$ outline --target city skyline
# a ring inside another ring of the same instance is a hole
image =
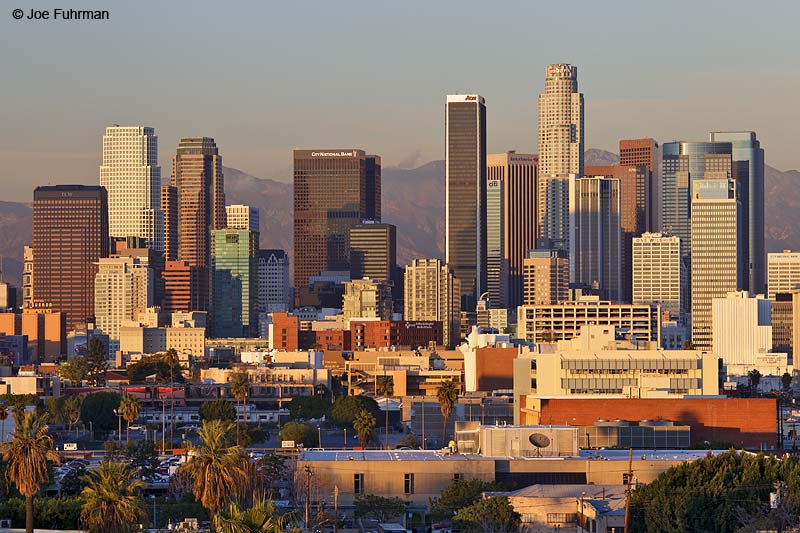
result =
[[[586,110],[586,146],[614,151],[618,139],[650,136],[661,142],[706,140],[709,130],[754,130],[768,150],[768,163],[783,170],[799,167],[790,145],[800,109],[779,104],[800,82],[785,65],[793,65],[790,20],[796,20],[796,5],[770,6],[757,21],[738,20],[732,13],[719,13],[710,6],[694,6],[692,18],[682,17],[680,8],[656,14],[646,5],[615,13],[587,3],[587,16],[571,19],[573,39],[560,40],[560,50],[542,46],[565,26],[566,8],[549,6],[536,13],[537,32],[513,31],[533,20],[533,7],[519,6],[520,15],[505,21],[507,59],[472,44],[470,62],[456,53],[469,40],[444,24],[449,11],[444,6],[426,6],[425,17],[393,12],[391,24],[367,25],[368,13],[345,8],[329,17],[368,36],[382,31],[378,46],[367,49],[321,13],[301,6],[250,6],[253,16],[236,19],[245,28],[257,21],[266,26],[209,44],[196,56],[226,65],[233,83],[205,85],[194,80],[204,69],[173,69],[176,60],[197,61],[171,42],[141,43],[126,49],[146,9],[112,4],[115,17],[95,31],[120,37],[114,48],[124,61],[108,64],[107,52],[95,48],[95,34],[84,36],[64,26],[36,27],[3,20],[0,41],[12,53],[3,60],[17,75],[4,86],[6,96],[19,102],[3,115],[9,128],[0,133],[0,159],[9,173],[0,178],[8,199],[29,202],[23,183],[91,183],[98,164],[97,137],[105,126],[115,123],[145,124],[156,128],[162,144],[160,167],[169,168],[170,149],[184,136],[209,134],[217,139],[229,165],[260,177],[291,181],[291,148],[331,144],[362,146],[384,156],[385,166],[411,166],[443,158],[441,96],[462,89],[480,91],[493,111],[488,123],[489,152],[536,152],[536,96],[542,89],[541,70],[548,64],[562,60],[580,66]],[[140,92],[130,65],[141,61],[140,55],[152,57],[154,74],[168,83],[159,86],[190,84],[196,88],[192,94],[166,89]],[[302,16],[314,38],[292,40],[288,51],[281,18]],[[674,26],[682,28],[682,40],[639,47],[630,45],[668,31]],[[359,105],[390,118],[389,127],[376,129],[370,120],[350,118]],[[406,42],[398,32],[410,25],[424,46],[409,44],[408,57],[398,55],[396,42]],[[160,6],[156,25],[170,24],[186,14],[175,6]],[[708,41],[706,23],[712,20],[731,29]],[[758,36],[749,47],[739,49],[737,36],[747,23],[747,34]],[[302,82],[316,69],[321,81],[299,91],[291,79]],[[202,19],[179,30],[193,36],[208,27]],[[226,104],[196,113],[212,95]],[[619,69],[620,56],[639,61],[636,69]],[[65,80],[58,65],[74,63],[74,77]],[[46,45],[58,37],[69,37],[57,51]],[[44,88],[59,83],[59,99],[50,97]],[[490,33],[499,14],[485,13]],[[457,58],[448,69],[439,69],[444,58]],[[347,82],[348,73],[363,80],[357,87]],[[32,35],[44,43],[22,48],[20,42],[33,42]],[[267,74],[252,73],[251,64],[259,64]],[[89,90],[103,83],[109,90]],[[668,70],[680,66],[681,77]],[[466,19],[467,29],[479,22]]]

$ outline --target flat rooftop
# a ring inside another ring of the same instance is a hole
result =
[[[300,459],[307,461],[478,461],[511,460],[538,461],[569,460],[590,460],[629,461],[629,450],[580,450],[578,456],[556,457],[527,457],[485,456],[478,454],[450,454],[444,450],[315,450],[302,451]],[[653,461],[692,461],[702,459],[709,453],[715,455],[724,454],[728,450],[633,450],[633,462],[644,460]]]

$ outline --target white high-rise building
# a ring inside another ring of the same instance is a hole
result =
[[[781,293],[790,293],[796,289],[800,289],[800,252],[793,252],[789,250],[785,250],[780,253],[770,253],[767,255],[768,269],[768,297],[773,300],[776,294]]]
[[[772,349],[771,301],[760,295],[753,297],[745,291],[728,292],[724,297],[713,299],[712,309],[713,339],[713,353],[722,359],[727,368],[728,375],[744,375],[757,364],[757,356],[770,353]]]
[[[160,195],[161,177],[157,151],[157,138],[153,128],[138,126],[123,126],[115,125],[106,128],[103,138],[103,148],[102,163],[100,167],[100,185],[106,188],[108,194],[109,236],[122,238],[131,237],[139,237],[145,239],[149,247],[159,252],[163,252],[163,217],[160,206]]]
[[[656,233],[645,233],[640,237],[633,237],[632,278],[633,304],[661,304],[662,311],[669,312],[670,319],[682,324],[684,316],[686,281],[686,272],[681,259],[679,237]]]
[[[442,321],[443,343],[447,346],[453,346],[459,339],[461,307],[460,288],[460,282],[449,267],[438,259],[415,259],[405,270],[404,293],[404,320]]]
[[[120,328],[125,320],[135,320],[137,310],[144,310],[153,305],[154,281],[154,276],[146,258],[134,257],[116,257],[112,258],[101,258],[98,263],[98,271],[95,277],[94,305],[96,326],[113,340],[118,340],[120,336]]]
[[[572,175],[583,176],[584,166],[584,107],[583,94],[578,92],[577,67],[567,64],[550,64],[546,68],[545,90],[538,97],[538,144],[539,150],[538,173],[540,177]],[[538,188],[539,224],[540,226],[544,215],[546,181],[540,178]]]
[[[708,349],[712,347],[712,302],[714,298],[724,298],[728,293],[739,290],[741,281],[739,274],[739,243],[738,194],[735,181],[727,179],[703,179],[695,181],[692,185],[691,214],[691,311],[692,343],[699,349]]]
[[[276,249],[259,250],[258,263],[258,308],[260,313],[286,312],[291,309],[291,288],[289,278],[289,258],[284,250]]]
[[[229,205],[225,206],[226,212],[227,228],[232,229],[241,229],[255,232],[259,232],[259,209],[255,207],[246,205]]]

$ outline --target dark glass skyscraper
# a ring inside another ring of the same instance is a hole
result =
[[[764,151],[761,147],[755,132],[747,131],[726,131],[722,132],[710,132],[710,142],[730,142],[732,146],[732,157],[734,161],[745,163],[748,188],[746,198],[747,243],[749,254],[748,277],[748,285],[750,292],[757,293],[765,292],[766,288],[765,216],[764,207]],[[744,191],[739,188],[740,197],[744,202],[745,196]]]
[[[35,302],[50,304],[53,311],[66,313],[66,329],[73,329],[78,323],[84,323],[94,316],[94,286],[98,260],[109,255],[108,196],[105,188],[99,186],[61,185],[57,186],[40,186],[34,190],[33,213],[33,261]]]
[[[487,255],[486,202],[487,187],[486,176],[487,149],[486,144],[486,110],[484,98],[476,94],[447,95],[445,115],[446,153],[446,216],[445,260],[461,283],[461,310],[474,311],[477,297],[486,289],[486,259]]]
[[[367,219],[379,220],[381,210],[380,203],[381,160],[379,156],[367,155],[362,149],[326,149],[322,150],[294,150],[294,285],[297,293],[308,284],[309,278],[325,271],[350,271],[350,229]]]

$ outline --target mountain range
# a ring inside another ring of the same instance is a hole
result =
[[[412,169],[385,167],[382,173],[382,220],[397,225],[397,245],[398,263],[406,264],[415,257],[443,257],[444,231],[444,161],[438,160]],[[260,208],[260,248],[281,248],[293,255],[292,225],[293,188],[291,183],[259,178],[233,168],[224,167],[226,202],[230,204],[246,204]],[[800,170],[781,171],[766,165],[765,172],[766,241],[767,251],[800,250]],[[21,282],[23,245],[31,242],[31,207],[27,204],[12,202],[0,202],[0,249],[4,279],[18,286]],[[615,164],[618,160],[617,154],[597,149],[587,149],[585,153],[585,165],[602,165]]]

